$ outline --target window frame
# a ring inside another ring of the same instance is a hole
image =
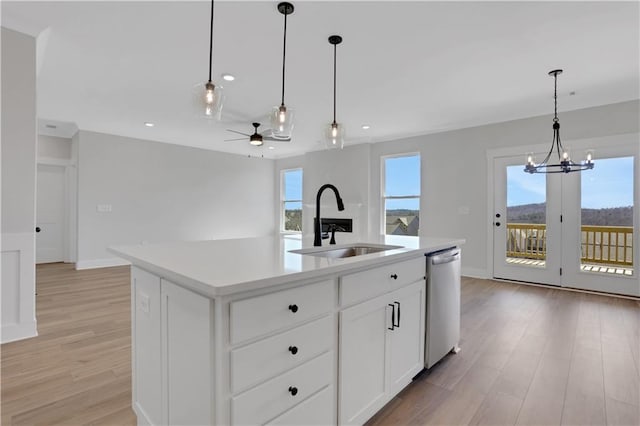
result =
[[[386,234],[386,200],[409,199],[418,199],[418,220],[422,223],[421,216],[422,211],[421,206],[422,180],[422,160],[420,152],[409,152],[407,153],[401,153],[386,155],[380,157],[381,164],[380,168],[381,172],[380,176],[381,180],[380,185],[381,190],[380,197],[380,210],[381,214],[380,221],[380,234],[384,236],[392,234]],[[416,194],[396,196],[386,196],[386,159],[400,158],[402,157],[418,157],[419,161],[419,165],[420,193],[416,195]]]
[[[294,167],[296,168],[282,169],[280,172],[280,188],[279,227],[280,234],[302,234],[302,229],[299,231],[289,230],[285,230],[285,219],[286,203],[299,202],[303,207],[304,189],[303,185],[304,179],[304,171],[302,167]],[[300,171],[301,175],[301,186],[302,198],[298,200],[296,199],[286,199],[285,193],[286,195],[285,179],[286,173]],[[301,208],[301,229],[303,225],[302,216],[303,212],[303,208]]]

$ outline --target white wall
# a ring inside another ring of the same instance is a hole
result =
[[[38,158],[71,160],[72,156],[72,140],[68,138],[57,137],[44,135],[38,135],[38,143],[37,152]]]
[[[36,335],[35,302],[35,240],[34,236],[35,218],[36,160],[36,39],[24,34],[1,28],[1,116],[2,122],[1,137],[2,195],[1,232],[2,236],[1,329],[0,341],[6,342]]]
[[[337,187],[344,202],[345,211],[338,211],[335,196],[331,190],[324,190],[321,200],[321,217],[330,218],[353,218],[353,233],[337,233],[336,239],[339,243],[358,242],[369,235],[369,222],[368,218],[369,204],[369,187],[370,145],[362,144],[344,148],[344,150],[332,150],[311,152],[304,155],[277,160],[276,188],[280,188],[280,171],[285,169],[298,168],[303,168],[303,235],[308,236],[313,236],[313,220],[315,216],[316,196],[318,189],[324,184],[330,183]],[[276,203],[276,221],[279,217],[280,204]]]
[[[77,265],[79,269],[112,265],[122,263],[106,250],[108,245],[136,244],[143,241],[150,242],[214,239],[268,235],[274,233],[275,221],[273,205],[277,195],[272,177],[274,173],[274,160],[267,160],[98,133],[80,131],[78,138],[78,256]],[[97,212],[97,205],[111,205],[111,213]]]
[[[298,165],[303,167],[304,183],[305,225],[314,215],[307,214],[309,205],[315,203],[315,191],[323,183],[336,183],[343,194],[345,203],[369,203],[364,209],[357,209],[362,221],[369,221],[369,235],[361,234],[362,239],[377,234],[381,219],[380,204],[380,156],[413,152],[420,152],[422,165],[422,186],[420,236],[462,237],[468,241],[464,247],[463,272],[469,275],[488,277],[491,273],[487,253],[487,227],[492,223],[487,214],[488,185],[487,180],[487,150],[521,145],[524,160],[527,146],[552,143],[551,115],[536,117],[367,145],[370,153],[368,160],[363,160],[359,155],[365,155],[366,149],[358,145],[334,152],[321,151],[309,153],[304,156],[277,160],[276,171]],[[563,141],[568,147],[573,140],[640,132],[640,107],[638,100],[622,103],[560,113]],[[368,175],[369,197],[361,196],[366,190],[364,175]],[[327,197],[329,207],[332,201]]]

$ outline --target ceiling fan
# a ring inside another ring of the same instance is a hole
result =
[[[261,123],[252,123],[254,130],[254,134],[248,134],[231,129],[227,129],[227,131],[246,136],[242,138],[230,139],[224,141],[233,141],[246,140],[246,137],[249,137],[249,143],[255,146],[259,146],[263,145],[264,141],[272,141],[287,142],[291,141],[291,138],[286,139],[282,139],[273,137],[271,130],[267,130],[262,134],[258,133],[258,129]]]

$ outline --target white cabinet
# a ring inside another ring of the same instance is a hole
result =
[[[340,368],[339,381],[340,391],[339,418],[341,424],[361,424],[365,422],[398,392],[408,384],[415,375],[423,369],[424,347],[425,284],[423,279],[410,285],[346,309],[340,313],[340,349],[339,364]]]
[[[133,404],[139,424],[159,425],[272,424],[363,424],[410,382],[423,367],[424,356],[425,302],[425,259],[421,256],[362,270],[348,270],[340,276],[318,276],[315,282],[292,283],[273,288],[213,298],[206,297],[136,267],[132,271]]]
[[[212,409],[213,393],[211,356],[212,337],[211,326],[211,300],[135,267],[132,270],[132,279],[133,405],[139,424],[204,425],[213,423]]]

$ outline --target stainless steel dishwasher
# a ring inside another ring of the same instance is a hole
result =
[[[430,368],[451,351],[456,352],[460,351],[458,345],[460,337],[460,267],[461,250],[457,247],[427,254],[427,287],[425,357],[425,367]]]

